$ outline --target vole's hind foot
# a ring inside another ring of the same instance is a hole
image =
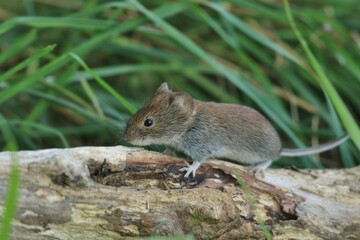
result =
[[[185,162],[187,166],[180,169],[178,170],[181,171],[186,171],[186,174],[183,176],[186,178],[188,178],[191,173],[194,178],[196,174],[196,170],[200,167],[201,163],[202,162],[195,161],[190,165],[189,163]]]
[[[250,174],[253,175],[258,178],[264,178],[265,175],[264,174],[265,169],[266,169],[271,165],[272,161],[270,160],[268,161],[266,161],[254,166],[248,167],[250,168],[246,171]]]

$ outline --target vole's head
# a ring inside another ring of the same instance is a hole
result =
[[[186,93],[180,92],[172,92],[168,87],[167,83],[163,83],[157,90],[154,96],[128,121],[123,138],[127,141],[135,145],[143,146],[153,144],[168,144],[174,141],[186,131],[192,120],[192,116],[194,109],[194,101],[192,97]]]

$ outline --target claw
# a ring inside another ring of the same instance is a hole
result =
[[[187,166],[188,167],[184,167],[178,170],[181,171],[186,171],[186,174],[183,176],[186,178],[188,178],[191,173],[194,178],[196,174],[196,170],[200,167],[201,163],[202,162],[194,161],[193,164],[190,165],[189,163],[185,162]]]

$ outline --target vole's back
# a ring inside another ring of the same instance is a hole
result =
[[[200,159],[208,157],[225,158],[241,163],[250,164],[254,164],[278,158],[281,149],[281,145],[279,137],[276,131],[268,121],[260,114],[257,111],[245,106],[230,104],[208,103],[197,101],[196,100],[192,124],[179,140],[173,146],[183,151],[195,159]]]

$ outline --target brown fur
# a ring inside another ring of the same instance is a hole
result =
[[[251,171],[256,173],[265,169],[276,159],[281,155],[288,156],[297,156],[313,154],[325,151],[335,147],[348,139],[348,134],[331,142],[316,147],[301,149],[281,149],[281,143],[277,132],[267,119],[254,109],[240,105],[195,101],[189,94],[182,92],[172,92],[164,82],[158,89],[153,97],[128,121],[124,135],[125,140],[136,145],[164,144],[183,152],[193,159],[194,163],[185,168],[187,177],[191,173],[195,174],[196,170],[203,162],[210,158],[219,158],[228,159],[241,164],[256,165]],[[153,124],[147,127],[143,124],[146,119],[151,119]]]
[[[207,102],[203,102],[195,100],[185,93],[178,93],[170,91],[165,83],[159,87],[155,94],[142,109],[139,110],[129,121],[125,131],[124,138],[131,143],[132,142],[138,145],[159,144],[165,144],[184,152],[196,161],[204,161],[208,158],[214,157],[230,159],[239,163],[248,164],[252,165],[277,158],[280,152],[281,146],[279,137],[277,133],[270,123],[259,113],[255,110],[245,106]],[[151,118],[154,122],[153,126],[149,127],[144,127],[144,122],[146,118]]]

